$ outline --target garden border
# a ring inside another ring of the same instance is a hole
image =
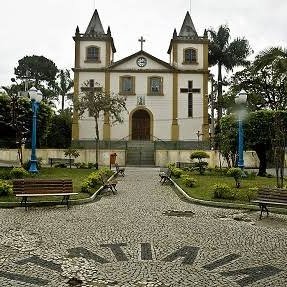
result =
[[[170,180],[173,185],[182,196],[189,202],[194,204],[212,207],[221,208],[238,209],[242,209],[252,211],[260,211],[260,210],[259,206],[251,204],[245,204],[228,202],[210,201],[194,198],[188,195],[171,177],[171,180]],[[274,207],[269,208],[271,212],[282,214],[287,214],[287,209],[275,207]]]
[[[97,196],[102,190],[104,186],[102,184],[90,197],[82,199],[74,199],[69,201],[70,203],[70,207],[72,207],[74,205],[80,205],[94,202]],[[40,201],[38,202],[29,202],[29,206],[39,207],[44,206],[63,206],[59,204],[59,201]],[[0,208],[10,208],[21,207],[21,203],[19,202],[0,202]],[[108,181],[112,179],[118,175],[118,172],[115,172],[108,180]]]

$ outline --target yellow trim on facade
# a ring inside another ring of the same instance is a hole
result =
[[[107,114],[104,115],[103,132],[103,140],[105,140],[109,141],[111,137],[111,129],[109,115]],[[105,90],[106,96],[110,96],[110,74],[109,72],[105,72]]]
[[[172,47],[173,51],[172,49],[173,57],[173,66],[177,66],[178,62],[178,44],[175,42],[173,42]]]
[[[208,114],[208,74],[204,74],[203,77],[203,123],[202,128],[203,140],[208,140],[209,138],[209,131]]]
[[[75,39],[75,68],[80,68],[80,43],[79,39]]]
[[[208,43],[204,43],[203,46],[203,68],[204,70],[208,70]]]
[[[175,141],[179,139],[179,132],[178,119],[177,121],[178,115],[178,73],[174,73],[173,76],[173,90],[172,109],[172,117],[171,136],[171,140]]]
[[[107,41],[106,44],[106,64],[105,62],[106,67],[110,65],[111,63],[111,45],[110,41]]]
[[[74,107],[73,111],[72,126],[72,140],[79,140],[79,119],[78,112],[77,112]],[[79,72],[75,72],[74,75],[74,92],[73,101],[74,103],[77,102],[79,95]]]
[[[150,117],[150,138],[151,142],[153,140],[154,130],[154,118],[152,113],[148,108],[141,106],[134,108],[129,114],[129,140],[132,140],[132,118],[134,113],[139,110],[143,110],[147,111]]]

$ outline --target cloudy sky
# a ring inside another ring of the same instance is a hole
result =
[[[232,37],[246,37],[255,53],[270,46],[282,46],[287,47],[287,0],[243,0],[239,1],[231,0],[203,0],[197,1],[181,0],[64,0],[1,0],[0,9],[0,86],[9,84],[18,60],[27,55],[42,55],[54,61],[58,68],[72,68],[74,59],[74,43],[72,37],[78,24],[81,32],[84,32],[96,7],[98,11],[105,31],[110,25],[117,52],[114,57],[116,61],[141,49],[138,40],[142,35],[146,40],[143,50],[163,60],[168,61],[167,51],[174,27],[179,31],[186,13],[189,9],[195,26],[199,35],[203,34],[204,28],[214,27],[215,29],[222,24],[228,24],[231,30]]]

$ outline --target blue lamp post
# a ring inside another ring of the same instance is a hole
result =
[[[34,87],[31,87],[28,92],[32,103],[33,120],[32,121],[32,147],[31,158],[30,163],[29,172],[33,173],[37,173],[38,171],[37,167],[36,148],[36,123],[37,125],[36,119],[37,115],[37,111],[39,107],[39,103],[41,102],[42,98],[42,94],[40,90],[38,90]]]
[[[238,159],[237,166],[242,169],[244,168],[244,160],[243,156],[244,142],[244,137],[243,126],[242,119],[243,121],[244,108],[243,108],[247,100],[247,95],[245,91],[243,90],[242,90],[236,95],[235,99],[235,103],[240,107],[238,115]]]

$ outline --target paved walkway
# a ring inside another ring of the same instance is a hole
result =
[[[119,182],[117,195],[108,194],[103,196],[101,200],[87,205],[74,206],[68,211],[61,207],[41,208],[31,208],[27,213],[21,208],[0,210],[0,286],[112,286],[163,286],[209,286],[231,287],[236,286],[287,286],[286,262],[287,242],[287,216],[271,214],[271,218],[258,221],[258,212],[242,214],[238,211],[212,208],[195,205],[182,201],[168,185],[163,186],[159,184],[158,169],[146,168],[127,168],[126,177]],[[191,211],[174,217],[176,211]]]

